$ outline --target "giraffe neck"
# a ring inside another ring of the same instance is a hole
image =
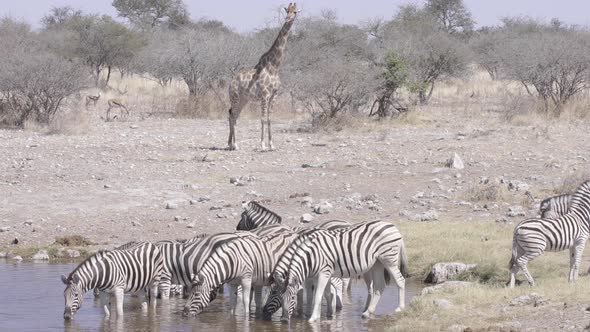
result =
[[[271,47],[260,59],[257,67],[262,67],[270,69],[278,69],[280,66],[284,55],[284,51],[286,46],[290,28],[291,28],[295,19],[291,19],[286,21],[282,27],[276,39]]]

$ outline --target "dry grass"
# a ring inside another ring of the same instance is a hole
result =
[[[55,244],[67,247],[76,247],[92,245],[95,244],[84,237],[80,235],[67,235],[62,237],[57,237],[55,240]]]
[[[48,126],[46,133],[50,135],[54,135],[58,134],[63,135],[79,135],[88,133],[91,128],[89,113],[85,112],[80,108],[68,110],[57,113]]]
[[[533,289],[523,285],[511,290],[504,288],[504,283],[508,278],[508,263],[511,251],[513,225],[508,225],[489,222],[450,222],[443,221],[436,223],[425,223],[403,222],[397,224],[405,239],[408,255],[411,277],[422,279],[434,263],[458,261],[480,265],[474,272],[459,277],[468,280],[486,282],[467,289],[441,292],[417,298],[400,314],[395,316],[395,320],[392,324],[392,330],[401,331],[424,331],[445,330],[453,324],[468,326],[474,329],[489,327],[497,322],[514,319],[515,317],[498,310],[498,306],[505,306],[514,298],[520,295],[535,292],[554,301],[566,301],[570,303],[586,302],[590,289],[590,285],[584,277],[575,285],[567,287],[567,274],[569,270],[568,252],[547,253],[529,263],[529,269],[535,278],[538,286]],[[455,305],[448,310],[435,307],[431,301],[436,298],[444,298],[449,300]],[[586,271],[586,263],[583,263],[582,271]],[[523,276],[519,273],[518,277],[522,280]]]
[[[572,193],[584,182],[590,179],[590,171],[585,170],[583,171],[579,171],[571,174],[565,177],[563,181],[557,186],[553,189],[553,193],[557,195],[562,194],[568,193]]]
[[[466,196],[466,200],[477,203],[482,202],[496,202],[501,200],[505,201],[509,193],[505,185],[489,183],[490,184],[479,184],[471,186],[467,191]]]

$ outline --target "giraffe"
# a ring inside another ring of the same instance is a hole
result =
[[[289,3],[288,7],[284,9],[287,13],[285,21],[276,39],[269,50],[263,54],[254,68],[241,69],[235,76],[230,83],[229,88],[229,96],[231,104],[228,115],[230,132],[229,131],[228,146],[228,150],[239,150],[236,142],[235,131],[237,120],[243,108],[247,104],[249,100],[255,100],[260,101],[261,107],[261,143],[260,147],[262,151],[266,150],[265,137],[265,126],[268,133],[268,142],[270,151],[274,149],[272,141],[270,120],[271,116],[272,102],[280,86],[279,70],[283,57],[290,29],[292,26],[298,11],[295,3]]]

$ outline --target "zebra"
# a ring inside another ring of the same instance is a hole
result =
[[[272,315],[278,308],[277,303],[282,301],[283,309],[282,320],[288,322],[296,304],[296,294],[306,279],[315,278],[317,285],[315,289],[312,314],[308,321],[317,321],[320,317],[320,302],[322,295],[332,276],[351,277],[363,275],[368,288],[368,297],[362,316],[369,317],[374,311],[386,284],[392,276],[399,288],[399,306],[395,312],[405,308],[405,279],[407,275],[407,260],[402,236],[393,224],[381,221],[368,221],[338,230],[314,230],[302,235],[288,247],[276,264],[271,277],[271,292],[263,310],[265,316]]]
[[[262,286],[269,285],[268,279],[276,261],[284,250],[298,235],[294,233],[282,233],[265,237],[259,237],[253,234],[246,236],[221,241],[217,246],[203,262],[200,269],[193,279],[193,288],[190,296],[184,308],[184,316],[200,314],[216,296],[218,286],[228,283],[233,287],[230,296],[231,313],[234,314],[237,300],[236,296],[237,286],[240,285],[243,290],[242,299],[245,315],[249,314],[251,288],[255,287],[255,301],[257,305],[257,310],[261,309]]]
[[[257,202],[255,201],[250,201],[245,204],[245,209],[241,215],[241,219],[236,228],[236,230],[241,231],[246,231],[250,230],[266,225],[275,224],[279,224],[282,222],[282,218],[277,214],[271,211]]]
[[[178,290],[190,285],[182,282],[181,276],[183,273],[180,260],[178,258],[182,256],[182,253],[187,246],[193,243],[196,243],[210,236],[209,234],[200,234],[192,238],[180,240],[169,240],[159,241],[154,243],[162,253],[164,262],[164,268],[162,272],[159,287],[160,298],[165,300],[169,298],[171,293],[180,294]]]
[[[555,219],[533,218],[524,220],[515,227],[513,235],[512,255],[509,264],[510,278],[507,284],[510,288],[514,288],[517,271],[521,268],[530,285],[534,286],[534,280],[527,268],[528,262],[541,255],[546,251],[557,251],[570,250],[570,270],[568,279],[571,283],[577,279],[579,267],[585,245],[590,233],[590,181],[586,181],[580,185],[572,196],[568,213]]]
[[[164,265],[161,253],[157,247],[150,243],[136,243],[132,248],[125,250],[114,250],[100,251],[80,263],[67,277],[62,275],[62,281],[66,286],[64,293],[65,302],[64,319],[68,320],[72,319],[81,306],[84,293],[92,289],[99,289],[101,303],[106,317],[111,316],[108,306],[109,296],[112,292],[115,296],[115,302],[118,317],[123,315],[123,293],[140,291],[149,288],[146,297],[147,302],[155,306],[155,297],[161,273]]]
[[[563,215],[567,214],[569,210],[569,206],[571,202],[572,196],[571,194],[563,194],[544,199],[540,204],[540,208],[541,218],[546,219],[556,219]]]
[[[294,230],[290,227],[280,224],[268,224],[270,225],[265,225],[248,231],[260,237],[268,236],[269,235],[273,235],[286,232],[289,233],[294,233]]]

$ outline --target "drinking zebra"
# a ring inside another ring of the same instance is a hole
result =
[[[237,226],[236,230],[240,231],[241,230],[246,231],[254,229],[263,226],[273,224],[281,224],[282,219],[279,215],[271,211],[257,202],[255,201],[248,201],[245,206],[245,210],[241,215],[241,219]]]
[[[66,287],[64,294],[65,302],[64,319],[68,320],[72,318],[81,306],[84,293],[92,289],[98,289],[100,293],[100,300],[106,316],[111,315],[108,306],[110,293],[114,294],[117,313],[119,316],[123,315],[123,297],[124,293],[141,291],[150,288],[145,297],[148,302],[155,306],[155,297],[161,272],[163,268],[163,261],[161,253],[155,245],[148,243],[137,243],[129,249],[123,250],[100,251],[91,256],[77,266],[67,277],[62,275],[62,280]]]
[[[528,262],[541,255],[546,251],[557,251],[570,250],[570,270],[568,280],[573,283],[578,276],[579,267],[585,245],[590,233],[590,181],[583,182],[572,196],[569,208],[569,212],[555,219],[533,218],[522,221],[514,229],[513,238],[512,253],[509,265],[510,273],[509,287],[514,288],[517,271],[521,268],[530,285],[534,286],[534,280],[527,268]]]
[[[232,288],[230,298],[231,314],[235,313],[237,286],[242,286],[242,301],[245,314],[249,315],[251,287],[255,287],[255,300],[258,311],[262,307],[262,287],[269,284],[268,279],[277,259],[283,251],[298,235],[294,233],[283,232],[273,236],[259,237],[253,234],[237,238],[229,239],[219,242],[216,247],[204,261],[193,280],[193,288],[184,309],[184,315],[196,315],[202,312],[216,296],[218,287],[228,282]]]
[[[569,206],[571,202],[572,196],[571,194],[563,194],[544,199],[540,204],[540,208],[541,218],[546,219],[556,219],[563,215],[567,214],[569,210]]]
[[[324,230],[314,230],[302,235],[293,242],[283,254],[277,263],[271,277],[271,293],[263,310],[265,315],[271,315],[278,309],[277,302],[282,302],[283,308],[282,320],[289,320],[296,305],[296,294],[306,280],[310,278],[316,279],[312,314],[309,320],[314,321],[320,318],[321,297],[332,276],[348,277],[363,276],[367,285],[368,293],[367,303],[362,315],[366,318],[373,313],[389,278],[393,277],[399,289],[399,306],[396,311],[405,307],[405,276],[407,276],[407,261],[402,236],[393,224],[381,221],[371,221],[357,224],[350,227],[332,231]]]

